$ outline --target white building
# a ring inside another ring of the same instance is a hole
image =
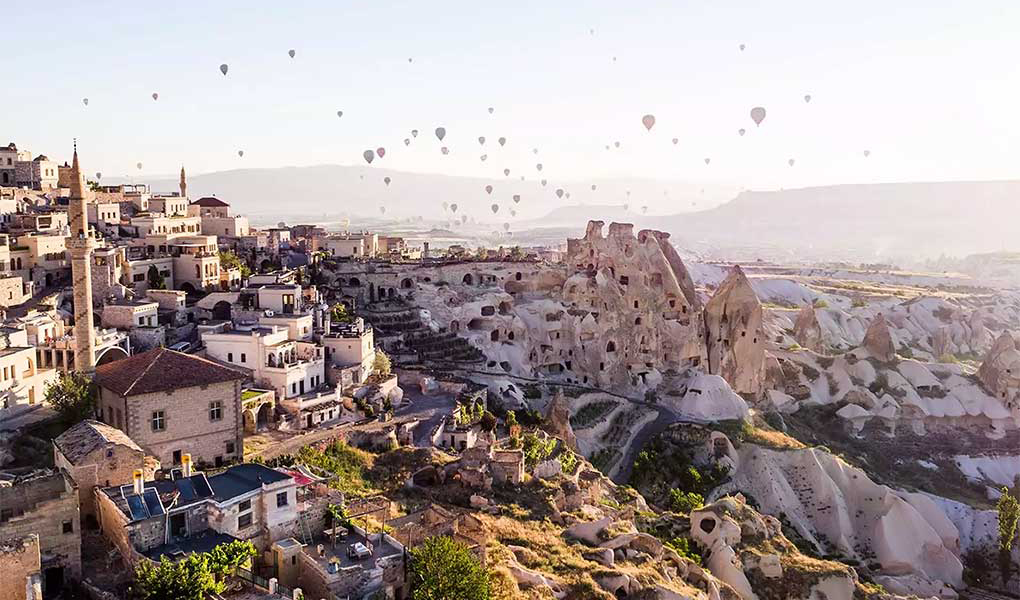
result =
[[[345,369],[351,367],[357,367],[355,372],[354,383],[363,383],[374,370],[375,349],[373,328],[358,317],[350,324],[333,325],[329,334],[323,336],[322,343],[325,348],[325,355],[330,365]]]
[[[278,399],[286,399],[312,392],[325,384],[325,364],[323,347],[312,343],[289,340],[287,328],[272,326],[203,333],[201,337],[209,357],[231,365],[248,369],[258,386],[274,390]]]

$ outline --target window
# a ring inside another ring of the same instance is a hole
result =
[[[238,518],[238,529],[243,529],[251,526],[252,522],[252,516],[251,512],[240,515]]]
[[[235,443],[231,441],[226,443],[226,452],[227,454],[231,454],[235,453]]]
[[[246,355],[245,353],[241,353],[240,356],[240,361],[241,363],[245,363],[246,361]]]
[[[241,512],[249,511],[251,508],[251,499],[240,502],[238,506],[238,511]]]
[[[152,431],[165,431],[166,427],[165,412],[161,410],[152,412],[151,425]]]
[[[277,494],[276,499],[277,507],[283,507],[288,505],[288,496],[287,492],[281,492]]]
[[[69,534],[74,532],[73,521],[67,520],[62,522],[62,534]]]
[[[214,401],[209,403],[209,417],[211,421],[218,421],[222,419],[222,401]]]
[[[133,275],[133,281],[136,282],[140,282],[145,281],[146,275],[145,273],[137,273]]]
[[[182,463],[182,450],[174,450],[172,454],[172,461],[175,466]]]
[[[233,362],[233,354],[228,352],[227,357],[228,362]]]

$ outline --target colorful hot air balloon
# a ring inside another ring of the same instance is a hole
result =
[[[363,152],[363,156],[367,163],[370,164],[372,163],[375,157],[375,154],[373,150],[370,149]]]
[[[791,158],[788,160],[788,164],[790,167],[794,166],[795,162],[795,159]]]
[[[441,146],[441,152],[443,155],[447,155],[449,154],[449,150],[448,147],[443,146],[442,148]]]
[[[454,203],[450,205],[450,208],[453,213],[456,213],[458,206],[456,203]]]
[[[243,157],[244,155],[244,151],[242,150],[238,150],[238,155],[239,157]]]
[[[521,196],[518,194],[516,194],[512,196],[512,199],[514,203],[519,203],[521,199]]]
[[[505,137],[500,137],[499,139],[498,137],[498,142],[501,147],[504,146],[505,146],[506,141],[507,141]]]
[[[511,216],[515,217],[517,213],[516,212],[514,209],[511,209],[510,212]]]
[[[288,52],[288,54],[292,59],[295,58],[296,52],[294,49],[290,49]]]
[[[537,148],[534,148],[533,150],[533,154],[537,155],[539,151]]]
[[[412,141],[408,138],[404,138],[404,140],[405,146],[409,146],[411,142]]]
[[[679,140],[677,140],[679,139],[675,137],[673,138],[672,139],[672,143],[673,145],[677,145]]]
[[[708,165],[710,164],[711,160],[710,158],[705,158],[704,161],[705,164]]]
[[[594,191],[596,191],[597,187],[596,183],[591,185],[591,190]]]
[[[159,94],[154,92],[154,93],[151,94],[152,99],[155,101],[157,101],[159,96]]]
[[[740,51],[744,51],[746,46],[744,45],[746,44],[740,44],[739,47]]]
[[[556,193],[557,197],[562,198],[564,194],[564,190],[562,188],[558,188],[555,193]]]
[[[139,162],[136,165],[137,169],[140,170],[142,169],[143,165],[143,163]]]
[[[741,136],[743,136],[746,132],[747,131],[743,128],[739,128],[741,129],[738,129],[738,134]]]
[[[870,150],[865,150],[863,153],[864,157],[866,157],[866,158],[870,156]]]
[[[439,127],[435,129],[435,134],[439,141],[443,141],[446,135],[446,131],[444,127]]]
[[[485,188],[484,188],[487,194],[491,195],[491,194],[493,190],[493,186],[491,185],[486,185]]]
[[[760,124],[764,119],[766,115],[766,109],[760,106],[756,106],[750,110],[750,115],[752,119],[756,124],[756,126],[760,126]]]
[[[484,162],[487,158],[487,154],[484,154],[480,156],[480,160]]]
[[[542,179],[541,182],[540,182],[543,187],[547,185],[547,181],[546,179]]]
[[[227,75],[228,70],[229,68],[227,64],[221,64],[219,68],[223,76]]]
[[[507,222],[506,221],[503,225],[503,227],[505,231],[509,231],[510,228],[510,224]]]
[[[812,97],[810,96],[812,95],[808,94],[804,96],[804,99],[805,103],[809,103],[810,102]]]
[[[488,107],[488,112],[490,115],[494,113],[494,107]]]
[[[493,203],[490,207],[494,215],[495,214],[497,213],[499,209],[499,205],[495,203]]]
[[[416,138],[418,134],[418,130],[417,129],[413,129],[411,132],[411,136],[414,138]]]
[[[96,175],[96,179],[99,180],[102,178],[102,173],[100,172],[98,172],[94,175]]]
[[[506,168],[505,167],[504,171],[503,171],[505,176],[509,176],[510,172],[510,169]]]
[[[542,171],[543,167],[542,163],[537,163],[536,166],[536,170],[540,172]]]
[[[380,212],[381,214],[385,214],[386,210],[385,206],[380,206]]]
[[[337,110],[336,113],[337,117],[340,118],[343,116],[343,111],[341,110]]]
[[[642,123],[645,127],[649,132],[655,124],[656,120],[654,116],[655,115],[647,114],[642,117]]]
[[[388,186],[390,184],[391,180],[392,179],[388,176],[385,176],[383,180],[385,184],[386,185]]]
[[[85,98],[83,98],[82,101],[85,106],[88,106],[89,100],[87,97]]]
[[[485,143],[486,138],[483,136],[478,137],[478,139],[479,145],[484,145]]]
[[[386,153],[386,152],[384,147],[380,147],[376,149],[376,153],[380,159],[384,157]]]
[[[620,148],[620,142],[615,140],[614,145],[616,148]]]

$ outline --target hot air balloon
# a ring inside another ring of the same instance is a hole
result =
[[[641,209],[643,214],[646,214],[647,212],[648,207],[646,206],[642,206]]]
[[[630,190],[626,190],[625,195],[629,198],[631,194],[631,192]]]
[[[441,146],[441,152],[443,155],[447,155],[449,154],[449,150],[447,147],[443,146],[442,148]]]
[[[555,193],[556,193],[557,197],[562,198],[564,194],[564,190],[562,188],[558,188]]]
[[[588,31],[590,31],[590,35],[594,35],[595,34],[595,30],[592,28]]]
[[[296,52],[294,49],[290,49],[288,52],[288,54],[292,59],[295,58]]]
[[[512,196],[512,199],[514,203],[519,203],[521,199],[521,196],[518,194],[516,194]]]
[[[437,138],[441,141],[445,138],[446,134],[446,131],[444,127],[439,127],[435,129],[435,134]]]
[[[413,62],[413,58],[411,57],[410,57],[407,59],[409,64]]]
[[[571,195],[571,193],[567,191],[565,195],[567,199],[570,199]]]
[[[607,150],[607,152],[610,148],[609,144],[605,145],[605,150]]]
[[[385,176],[383,180],[385,184],[386,185],[388,186],[390,184],[391,180],[392,179],[388,176]]]
[[[404,140],[405,146],[409,146],[411,142],[412,141],[408,138],[405,138]]]
[[[138,162],[136,165],[137,169],[140,170],[142,169],[143,165],[141,162]]]
[[[85,106],[88,106],[89,101],[88,98],[83,98],[82,101]]]
[[[510,228],[510,224],[507,222],[506,221],[503,225],[503,227],[505,231],[509,231]]]
[[[370,164],[372,163],[375,157],[374,151],[369,149],[363,152],[363,156],[367,163]]]
[[[380,212],[381,214],[385,214],[386,210],[385,206],[380,206]]]
[[[506,141],[507,141],[505,137],[500,137],[499,139],[498,137],[498,142],[501,147],[505,146]]]
[[[743,136],[746,132],[747,131],[743,128],[739,128],[741,129],[738,129],[738,134],[741,136]]]
[[[448,210],[449,206],[448,202],[443,201],[442,206],[444,211]]]
[[[499,209],[499,205],[495,203],[493,203],[490,207],[493,213],[493,214],[497,213]]]
[[[484,154],[480,156],[480,160],[484,162],[487,158],[487,154]]]
[[[534,148],[533,150],[533,154],[537,155],[539,151],[537,148]]]
[[[870,156],[870,150],[865,150],[863,153],[864,157],[866,157],[866,158]]]
[[[547,185],[547,181],[546,179],[542,179],[541,182],[540,182],[543,187]]]
[[[244,155],[244,151],[242,150],[238,150],[238,155],[239,157],[243,157]]]
[[[418,130],[417,129],[413,129],[411,132],[412,137],[415,138],[416,138],[418,134]]]
[[[221,64],[219,68],[219,69],[224,76],[227,75],[228,70],[229,68],[227,64]]]
[[[615,62],[617,61],[617,57],[615,56],[612,57],[612,62],[616,63]]]
[[[456,203],[454,203],[450,205],[450,208],[453,213],[456,213],[458,206]]]
[[[487,194],[491,195],[491,194],[493,190],[493,186],[491,185],[486,185],[485,188],[484,188]]]
[[[646,129],[646,130],[650,131],[655,124],[656,120],[654,116],[655,115],[647,114],[642,117],[642,122]]]
[[[671,139],[673,140],[672,141],[673,145],[677,145],[679,140],[675,137]]]
[[[790,167],[794,166],[795,162],[795,159],[791,158],[788,160],[788,164]]]
[[[343,116],[343,111],[341,110],[337,110],[336,113],[337,117],[340,118]]]
[[[621,142],[617,141],[613,143],[616,148],[620,148],[620,143]]]
[[[757,106],[752,108],[750,112],[751,119],[756,123],[756,126],[760,126],[760,124],[764,119],[766,115],[766,111],[763,107]]]
[[[510,172],[510,169],[506,168],[505,167],[504,171],[503,171],[505,176],[509,176]]]
[[[376,153],[380,159],[384,157],[386,153],[385,148],[381,147],[380,147],[376,149]]]
[[[597,187],[596,183],[591,185],[591,190],[594,191],[596,191]]]
[[[517,213],[516,212],[514,209],[511,209],[510,212],[511,216],[513,216],[515,217]]]
[[[483,136],[478,137],[478,139],[479,145],[484,145],[485,141],[486,138]]]
[[[155,101],[157,101],[159,96],[159,94],[154,92],[154,93],[151,94],[152,99]]]
[[[538,163],[537,165],[536,163],[536,170],[540,172],[542,171],[543,167],[542,163]]]
[[[364,175],[362,174],[363,175],[359,175],[359,179],[363,181],[364,179]],[[373,156],[374,158],[374,153]]]
[[[710,164],[711,160],[710,158],[706,158],[705,157],[704,162],[706,165]]]
[[[488,107],[488,109],[487,109],[489,114],[493,114],[494,112],[494,107]]]
[[[740,51],[744,51],[746,46],[744,45],[746,44],[740,44],[739,47]]]
[[[98,180],[100,180],[102,176],[102,173],[100,172],[95,173],[97,181]]]

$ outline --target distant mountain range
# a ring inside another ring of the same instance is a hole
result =
[[[389,220],[413,217],[444,227],[457,218],[467,214],[480,230],[501,229],[504,222],[523,239],[544,239],[582,230],[589,219],[633,222],[637,228],[654,228],[672,232],[674,243],[698,252],[747,260],[751,258],[801,257],[865,261],[892,258],[914,258],[1020,249],[1020,181],[990,181],[841,185],[762,192],[738,192],[737,188],[634,179],[601,180],[541,185],[533,180],[475,178],[402,172],[370,167],[325,165],[225,171],[188,177],[190,197],[214,195],[231,203],[236,212],[249,215],[254,222],[336,222],[349,217],[353,226],[376,227]],[[176,178],[147,181],[155,192],[177,190]],[[554,194],[558,186],[565,190],[562,200]],[[511,201],[519,193],[521,203]],[[489,207],[499,205],[495,215]]]

